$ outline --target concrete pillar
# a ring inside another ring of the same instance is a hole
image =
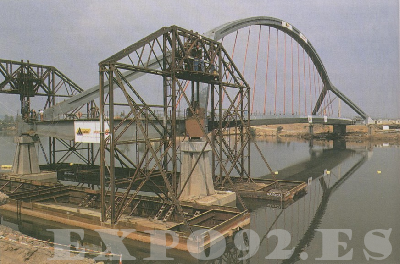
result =
[[[310,133],[309,146],[310,148],[314,148],[313,147],[314,133],[313,124],[310,124],[309,127],[309,135]]]
[[[344,138],[334,138],[333,141],[333,149],[346,149],[346,142]]]
[[[312,138],[314,135],[314,131],[313,126],[311,123],[309,126],[309,133]]]
[[[189,174],[194,166],[197,159],[200,155],[200,158],[193,171],[180,197],[180,200],[187,200],[196,199],[215,194],[215,191],[212,178],[212,174],[210,154],[211,149],[208,145],[202,153],[201,151],[206,143],[207,142],[182,142],[180,146],[182,153],[182,158],[181,171],[179,185],[179,190],[181,190],[189,176]]]
[[[36,152],[35,143],[32,137],[28,136],[23,136],[19,137],[16,137],[15,140],[17,144],[13,165],[13,174],[22,175],[29,174],[40,173],[38,157]]]
[[[372,125],[368,125],[368,134],[370,137],[373,133],[373,129]]]
[[[336,134],[338,136],[344,136],[346,133],[346,125],[333,125],[333,134]]]

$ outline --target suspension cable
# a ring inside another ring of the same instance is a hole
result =
[[[300,111],[301,111],[300,109],[301,105],[300,98],[301,90],[300,85],[301,87],[300,74],[300,58],[299,43],[297,43],[298,58],[297,63],[298,61],[298,115],[300,115]]]
[[[266,70],[265,81],[265,86],[264,103],[264,116],[266,113],[266,107],[267,91],[268,75],[269,56],[270,42],[270,30],[271,28],[269,27],[268,39],[267,54]]]
[[[291,94],[292,92],[291,99],[291,105],[292,115],[294,115],[294,78],[293,74],[294,70],[293,65],[293,38],[291,38]]]
[[[304,91],[304,99],[305,103],[304,105],[305,111],[305,115],[307,115],[307,97],[306,93],[307,89],[306,86],[306,77],[305,60],[305,51],[303,48],[303,73],[304,77],[303,81]]]
[[[309,80],[309,89],[310,105],[310,114],[312,114],[312,109],[313,111],[312,107],[313,103],[312,90],[311,73],[310,58],[308,55],[308,64]]]
[[[276,50],[276,68],[275,85],[274,102],[274,115],[276,115],[276,111],[277,97],[277,91],[278,75],[278,53],[279,33],[278,35],[279,31],[277,28],[277,33]]]
[[[257,72],[258,66],[259,50],[260,46],[261,30],[261,25],[260,25],[258,41],[257,50],[257,54],[255,67],[254,82],[253,91],[251,107],[251,113],[250,111],[251,115],[253,112],[255,93],[256,84]]]
[[[284,116],[286,112],[286,34],[284,34],[284,93],[283,112]]]

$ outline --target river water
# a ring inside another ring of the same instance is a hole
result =
[[[241,251],[242,234],[236,236],[237,243],[228,243],[225,252],[202,262],[211,263],[367,263],[367,258],[371,258],[368,263],[400,263],[400,253],[398,249],[400,244],[400,146],[381,143],[347,143],[345,149],[342,143],[340,148],[333,148],[333,142],[315,141],[311,147],[308,141],[286,139],[282,140],[270,139],[256,142],[279,179],[309,181],[308,193],[290,204],[269,204],[265,200],[252,201],[247,205],[251,211],[250,237],[245,240],[250,249]],[[47,221],[33,219],[22,216],[22,222],[17,222],[15,216],[0,210],[3,215],[2,223],[39,239],[52,240],[53,233],[45,229],[53,228],[69,228]],[[0,140],[3,146],[0,150],[0,164],[12,164],[14,147],[11,137],[3,136]],[[256,177],[264,177],[267,173],[267,169],[262,159],[253,146],[251,153],[252,157],[251,176]],[[133,261],[125,261],[122,263],[156,263],[140,259],[148,256],[146,246],[135,243],[128,243],[129,251],[139,260]],[[85,231],[84,246],[104,251],[104,246],[95,232]],[[195,261],[189,255],[171,250],[167,252],[175,258],[175,262],[186,263]],[[250,259],[239,259],[250,255]]]

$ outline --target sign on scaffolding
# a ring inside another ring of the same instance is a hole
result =
[[[100,143],[100,121],[74,121],[75,142],[86,143]],[[108,136],[109,131],[109,127],[107,123],[104,123],[105,136]]]

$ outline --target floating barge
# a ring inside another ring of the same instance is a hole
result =
[[[148,231],[161,230],[168,230],[173,231],[179,236],[179,241],[175,249],[187,251],[189,246],[191,252],[201,252],[208,248],[213,239],[208,236],[208,230],[216,230],[225,237],[232,236],[234,232],[250,224],[250,216],[247,210],[241,212],[238,208],[214,205],[206,206],[194,203],[182,202],[182,207],[187,218],[188,227],[183,223],[182,219],[167,216],[173,205],[165,205],[162,200],[157,197],[138,195],[134,198],[126,214],[123,214],[120,220],[116,225],[112,225],[108,222],[101,222],[101,214],[98,208],[100,195],[99,190],[75,186],[68,186],[58,183],[27,180],[1,175],[0,180],[0,191],[6,193],[9,197],[9,203],[0,207],[0,209],[17,213],[17,216],[25,215],[52,221],[85,229],[94,230],[100,229],[107,233],[111,229],[135,229],[135,232],[129,234],[127,238],[137,241],[148,243],[153,242]],[[204,229],[203,238],[204,243],[198,243],[190,237],[193,231]],[[116,193],[117,197],[123,193]]]
[[[307,191],[307,183],[300,181],[272,180],[274,179],[254,179],[244,180],[240,178],[236,177],[231,177],[234,184],[233,186],[229,184],[223,187],[219,187],[219,190],[229,190],[238,192],[242,198],[261,199],[272,201],[283,202],[287,202],[296,198],[296,197],[304,195]]]

